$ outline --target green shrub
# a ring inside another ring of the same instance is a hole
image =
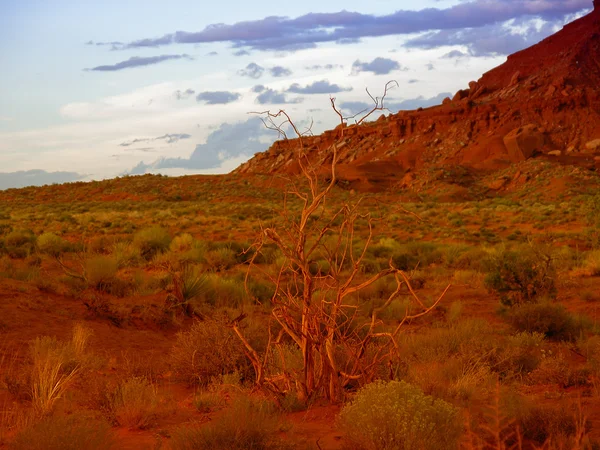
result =
[[[546,302],[536,304],[524,304],[516,308],[510,312],[509,319],[512,325],[519,331],[525,331],[531,333],[540,333],[553,340],[573,340],[577,338],[584,329],[584,325],[574,316],[567,311],[563,305]]]
[[[424,450],[457,449],[462,430],[460,415],[455,407],[444,401],[426,395],[418,388],[402,381],[381,382],[377,381],[366,386],[359,390],[354,399],[341,410],[339,418],[340,424],[353,448],[363,450],[400,450],[419,449]]]
[[[237,371],[249,373],[248,362],[238,337],[234,335],[233,331],[221,324],[211,321],[194,322],[189,331],[178,333],[174,347],[171,354],[174,369],[178,375],[190,384],[207,385],[212,378]]]
[[[555,279],[555,270],[551,256],[541,251],[536,251],[530,248],[525,248],[512,251],[502,251],[490,257],[489,262],[489,269],[484,281],[489,289],[498,293],[503,304],[508,306],[535,301],[542,295],[553,298],[556,294]]]
[[[66,417],[48,417],[28,427],[19,433],[10,447],[15,450],[107,450],[116,448],[116,442],[109,424],[104,421],[91,418],[82,417],[78,415],[74,415]]]
[[[174,433],[171,442],[171,447],[175,450],[199,450],[203,449],[222,450],[244,450],[248,449],[259,450],[280,449],[281,445],[276,436],[279,426],[279,418],[273,405],[267,402],[243,397],[235,400],[231,406],[217,419],[208,424],[195,427],[182,427]]]
[[[13,230],[5,237],[4,242],[5,250],[11,258],[24,258],[30,255],[34,251],[36,240],[36,236],[29,230]]]
[[[142,256],[143,257],[148,260],[152,259],[156,254],[168,250],[171,242],[171,237],[168,231],[161,227],[157,226],[151,226],[153,227],[143,229],[134,235],[133,243],[139,250]]]
[[[41,253],[56,257],[60,256],[64,252],[68,249],[68,242],[53,233],[47,232],[40,235],[37,239],[37,245],[38,249]]]
[[[99,255],[97,256],[93,256],[85,261],[85,272],[88,283],[97,290],[104,290],[111,285],[115,279],[118,268],[117,260],[109,256]]]

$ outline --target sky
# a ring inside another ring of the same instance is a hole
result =
[[[277,135],[264,127],[256,112],[285,110],[301,128],[317,134],[340,123],[329,102],[332,96],[345,115],[351,116],[373,104],[366,90],[375,97],[381,96],[388,80],[398,82],[383,102],[390,112],[435,105],[506,60],[506,56],[536,43],[592,9],[592,0],[314,0],[270,2],[183,0],[0,0],[0,189],[23,186],[151,173],[173,175],[229,172],[257,152],[266,150]]]

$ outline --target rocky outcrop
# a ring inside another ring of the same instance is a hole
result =
[[[525,160],[531,157],[537,152],[541,152],[545,142],[545,138],[536,125],[530,124],[513,130],[504,137],[503,141],[508,153],[511,162],[517,163]]]
[[[596,144],[600,124],[600,15],[596,0],[594,12],[565,26],[561,31],[530,48],[509,56],[505,63],[486,73],[479,80],[470,82],[467,89],[459,90],[452,99],[445,98],[442,105],[411,111],[403,111],[360,125],[339,126],[318,136],[304,137],[301,144],[312,163],[328,165],[332,158],[331,145],[335,144],[338,153],[340,173],[345,172],[348,177],[363,178],[376,176],[375,171],[386,168],[384,176],[402,181],[405,175],[430,166],[451,165],[487,170],[502,169],[531,157],[544,157],[551,152],[561,151],[551,155],[556,163],[587,164],[600,149]],[[278,141],[267,151],[256,155],[235,171],[242,173],[297,173],[299,168],[296,156],[301,142],[293,140]]]

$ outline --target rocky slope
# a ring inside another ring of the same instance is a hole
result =
[[[377,121],[330,130],[321,135],[304,138],[303,143],[308,154],[316,161],[326,163],[331,157],[331,144],[338,148],[340,178],[350,185],[357,180],[362,180],[371,186],[410,185],[415,174],[432,167],[446,166],[459,167],[470,173],[489,173],[532,158],[543,158],[562,164],[573,164],[594,170],[600,168],[600,0],[594,0],[594,9],[591,13],[567,25],[560,31],[532,47],[509,56],[505,63],[486,73],[477,81],[470,82],[468,88],[457,92],[452,99],[446,98],[442,105],[380,117]],[[292,174],[298,172],[297,157],[299,144],[297,140],[276,141],[268,151],[258,154],[237,169],[237,173],[281,173]]]

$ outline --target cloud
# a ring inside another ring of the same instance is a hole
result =
[[[316,81],[306,86],[302,87],[297,83],[292,84],[287,90],[287,92],[299,94],[330,94],[350,91],[354,88],[350,87],[345,88],[336,84],[332,84],[327,80],[319,80],[321,81]]]
[[[112,51],[113,50],[117,50],[122,49],[125,45],[126,44],[120,41],[104,42],[96,42],[89,40],[91,41],[86,42],[86,45],[105,46],[110,46]]]
[[[245,69],[238,71],[239,76],[244,76],[256,79],[260,78],[263,74],[265,70],[263,67],[253,62],[249,64],[248,64]]]
[[[208,55],[205,56],[218,56],[218,52],[214,51],[212,51],[206,54]]]
[[[195,93],[194,89],[189,88],[184,91],[182,91],[178,90],[174,92],[174,95],[177,100],[181,100],[186,99],[194,95]]]
[[[130,141],[123,142],[118,146],[127,147],[139,143],[144,142],[148,142],[160,140],[164,140],[166,143],[170,144],[178,142],[180,140],[190,139],[191,135],[183,133],[179,134],[165,134],[161,136],[153,138],[137,138]]]
[[[430,49],[446,46],[466,46],[468,53],[454,50],[443,56],[453,58],[463,56],[486,56],[509,55],[528,47],[555,33],[564,24],[564,20],[558,19],[545,22],[540,26],[538,22],[534,20],[494,24],[480,28],[468,28],[460,30],[445,30],[430,32],[418,37],[410,39],[403,45],[408,48]]]
[[[343,65],[335,64],[327,64],[325,65],[318,65],[306,66],[305,69],[311,71],[324,70],[328,70],[343,69],[344,67]]]
[[[180,168],[201,170],[221,167],[225,161],[237,158],[247,159],[256,153],[267,149],[277,136],[266,129],[259,118],[253,117],[244,122],[231,124],[225,123],[221,125],[207,137],[206,143],[197,145],[189,158],[162,158],[150,164],[140,163],[130,171],[130,174],[142,174],[152,170]]]
[[[442,30],[449,31],[466,28],[484,27],[524,16],[533,16],[548,20],[563,18],[567,15],[592,8],[590,0],[473,0],[461,2],[446,8],[426,8],[418,11],[400,10],[390,14],[377,16],[344,10],[332,13],[311,13],[294,18],[271,16],[257,20],[244,21],[231,24],[210,24],[200,31],[192,32],[178,31],[155,38],[145,38],[128,43],[124,48],[156,47],[164,45],[227,42],[232,43],[235,48],[259,50],[285,50],[290,51],[313,47],[318,43],[343,41],[371,37],[397,35]]]
[[[104,65],[85,70],[94,71],[117,71],[131,68],[140,67],[156,64],[166,61],[185,59],[192,60],[193,58],[186,54],[179,54],[177,55],[164,55],[148,57],[140,57],[134,56],[125,61],[122,61],[113,65]]]
[[[362,62],[359,60],[355,61],[352,66],[352,73],[357,74],[361,72],[371,72],[377,75],[381,75],[388,74],[394,70],[407,70],[400,65],[397,61],[388,58],[377,57],[373,61],[369,62]]]
[[[441,58],[449,59],[453,59],[467,57],[469,56],[469,54],[461,51],[459,50],[453,50],[441,56]]]
[[[270,74],[274,77],[283,77],[292,75],[292,71],[289,69],[282,66],[275,66],[269,69]]]
[[[250,55],[250,52],[244,49],[241,49],[236,51],[232,54],[235,56],[245,56]]]
[[[260,93],[256,98],[256,102],[260,104],[288,104],[301,103],[304,99],[300,98],[289,99],[284,92],[276,91],[261,85],[253,87],[253,92]]]
[[[58,171],[60,172],[49,172],[42,170],[27,170],[29,171],[6,172],[0,173],[0,190],[12,188],[19,188],[29,186],[40,186],[50,184],[71,182],[81,180],[85,176],[74,172]]]
[[[197,102],[204,102],[209,105],[226,104],[233,102],[239,99],[242,96],[238,93],[227,91],[207,91],[199,93],[196,97]]]

